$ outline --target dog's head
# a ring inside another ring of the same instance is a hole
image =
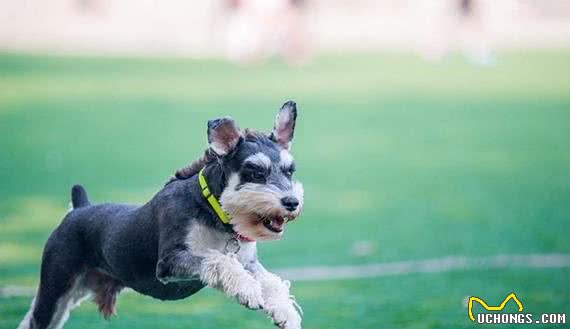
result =
[[[277,114],[272,132],[269,135],[249,130],[240,130],[234,120],[229,117],[208,121],[208,139],[210,150],[217,155],[218,163],[222,168],[226,181],[220,197],[220,202],[225,212],[229,215],[234,231],[248,238],[256,240],[273,240],[281,237],[287,222],[298,217],[303,207],[303,191],[302,184],[294,180],[295,165],[290,150],[297,114],[296,104],[290,100],[282,106]]]

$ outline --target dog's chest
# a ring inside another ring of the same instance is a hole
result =
[[[212,253],[219,252],[225,254],[232,253],[236,253],[239,261],[243,264],[250,263],[256,259],[256,242],[238,242],[232,235],[225,232],[221,232],[210,227],[200,224],[193,224],[190,228],[185,242],[194,255],[205,257]]]

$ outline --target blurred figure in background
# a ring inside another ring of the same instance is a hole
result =
[[[491,65],[496,61],[489,40],[490,13],[494,3],[482,0],[423,0],[417,13],[421,15],[420,20],[425,27],[422,31],[419,44],[419,53],[426,60],[432,62],[440,62],[450,53],[458,48],[469,62],[475,65]]]
[[[225,54],[231,61],[239,63],[255,63],[273,55],[282,56],[291,65],[302,64],[307,59],[306,38],[307,34],[303,16],[304,0],[226,0],[227,20],[225,43]]]
[[[75,2],[75,6],[80,13],[87,14],[96,14],[100,12],[102,3],[98,0],[76,0]]]
[[[476,65],[492,65],[495,61],[494,55],[489,43],[488,34],[488,25],[489,20],[488,11],[491,4],[486,4],[482,1],[478,0],[459,0],[458,6],[459,14],[458,22],[460,34],[464,38],[460,38],[462,51],[469,62]]]

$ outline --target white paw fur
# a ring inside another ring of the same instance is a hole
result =
[[[264,301],[261,284],[254,279],[243,267],[239,262],[235,254],[224,255],[216,252],[204,258],[201,269],[200,276],[201,280],[207,285],[221,290],[229,297],[236,297],[241,304],[252,309],[259,309],[264,307]]]
[[[279,328],[286,329],[300,329],[301,327],[302,318],[297,310],[293,297],[290,295],[289,290],[290,285],[288,281],[283,280],[277,276],[268,272],[255,274],[256,278],[262,283],[263,295],[264,301],[265,299],[264,311],[273,321]]]

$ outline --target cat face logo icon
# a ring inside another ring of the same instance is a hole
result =
[[[479,298],[474,296],[470,296],[468,303],[468,312],[469,318],[473,321],[475,321],[475,317],[473,315],[472,310],[473,306],[473,302],[478,302],[485,310],[490,311],[499,311],[503,310],[508,301],[512,299],[518,306],[518,312],[522,312],[524,308],[522,304],[518,299],[514,293],[510,293],[505,299],[499,306],[489,306],[486,302]]]

